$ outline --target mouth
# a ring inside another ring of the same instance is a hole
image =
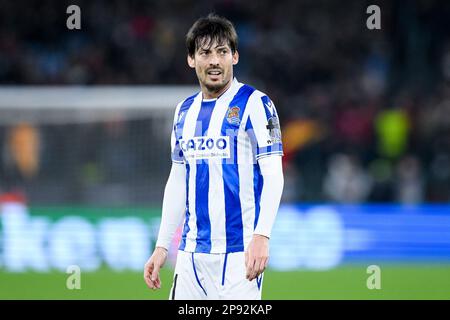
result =
[[[212,77],[217,77],[221,75],[222,73],[222,71],[217,69],[211,69],[207,71],[207,74]]]

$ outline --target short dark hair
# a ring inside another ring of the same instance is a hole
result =
[[[232,23],[227,19],[214,14],[209,14],[208,16],[198,19],[189,30],[186,36],[186,45],[189,56],[193,57],[197,49],[203,46],[207,46],[209,48],[216,40],[218,44],[225,44],[227,41],[233,54],[237,50],[238,42],[238,37],[235,29]]]

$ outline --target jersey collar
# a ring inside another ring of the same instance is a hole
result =
[[[240,86],[240,84],[236,78],[235,76],[232,81],[231,86],[224,92],[219,96],[217,98],[211,99],[202,99],[203,102],[213,101],[216,100],[223,99],[230,96],[234,96],[237,92]],[[200,91],[200,93],[202,97],[202,93]]]

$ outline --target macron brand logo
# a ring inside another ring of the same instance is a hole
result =
[[[273,105],[271,101],[270,101],[266,103],[265,104],[265,105],[269,110],[272,116],[273,114],[274,116]]]
[[[229,136],[221,136],[217,137],[196,137],[189,139],[180,139],[180,147],[186,159],[211,159],[216,158],[221,159],[226,158],[230,158],[230,142]]]
[[[183,112],[180,112],[177,120],[177,123],[181,122],[181,120],[183,117],[185,113],[185,111],[181,111]]]

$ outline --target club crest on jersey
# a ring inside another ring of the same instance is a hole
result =
[[[229,123],[232,124],[239,125],[241,120],[240,119],[239,114],[240,108],[237,106],[231,106],[233,107],[229,107],[226,118]]]

